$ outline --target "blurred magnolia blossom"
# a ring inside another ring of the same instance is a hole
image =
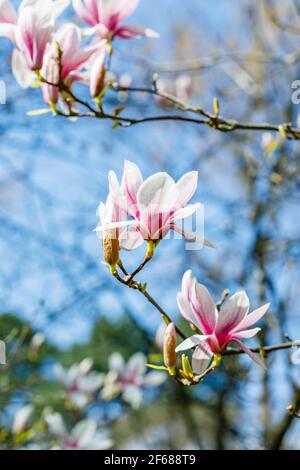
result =
[[[114,171],[109,172],[109,198],[110,204],[119,209],[118,213],[114,212],[114,217],[107,221],[100,213],[100,224],[95,231],[99,233],[105,233],[109,230],[127,228],[126,232],[122,234],[122,248],[134,249],[140,246],[144,241],[151,242],[155,244],[168,235],[170,231],[175,231],[188,240],[211,246],[200,233],[192,233],[176,223],[192,216],[200,209],[201,204],[187,204],[193,196],[197,188],[198,172],[194,171],[187,173],[176,183],[171,176],[166,173],[156,173],[144,181],[138,166],[129,161],[125,161],[123,176],[120,184]]]
[[[291,357],[291,361],[293,365],[300,365],[300,341],[297,342],[299,345],[296,350],[292,352]],[[298,381],[300,385],[300,378]]]
[[[133,25],[122,25],[123,20],[132,15],[140,2],[140,0],[73,0],[73,6],[78,16],[92,28],[91,33],[97,33],[100,37],[109,41],[116,37],[124,39],[135,39],[143,36],[152,37],[157,37],[158,35],[155,31],[141,26]]]
[[[97,424],[93,419],[86,419],[79,422],[69,431],[61,414],[57,413],[49,414],[45,417],[49,432],[56,438],[58,442],[53,449],[62,450],[103,450],[111,448],[113,444],[112,440],[108,437],[108,433],[106,431],[98,429]]]
[[[41,333],[39,332],[35,334],[34,335],[31,340],[30,347],[30,351],[36,353],[38,352],[43,345],[45,341],[45,336]]]
[[[175,96],[181,100],[186,102],[190,99],[193,91],[193,84],[192,79],[189,75],[185,74],[181,74],[174,80],[163,78],[159,78],[156,83],[157,90],[161,93],[171,94],[171,95]],[[166,98],[158,96],[156,98],[159,103],[164,106],[169,106],[170,104]]]
[[[184,275],[182,281],[182,290],[178,295],[178,306],[183,317],[198,331],[203,334],[196,334],[185,340],[177,347],[176,351],[179,352],[194,348],[192,368],[195,373],[201,374],[208,366],[214,355],[221,355],[226,349],[230,342],[235,342],[250,358],[263,367],[265,367],[264,362],[260,359],[245,346],[241,340],[250,338],[256,335],[260,330],[260,328],[250,328],[262,318],[267,312],[270,306],[269,303],[259,308],[251,313],[249,313],[249,299],[245,291],[238,292],[227,300],[221,308],[219,313],[213,300],[206,287],[198,282],[189,269]]]
[[[109,359],[109,372],[105,379],[101,395],[105,400],[110,400],[121,395],[124,401],[126,402],[136,409],[141,406],[143,399],[143,388],[148,387],[157,387],[163,383],[166,379],[166,375],[160,372],[153,371],[148,373],[146,365],[147,360],[143,353],[136,353],[126,362],[120,353],[114,353]]]
[[[13,423],[12,428],[12,433],[15,435],[21,434],[23,432],[28,428],[30,419],[33,413],[34,409],[33,405],[30,404],[23,407],[16,412]]]
[[[157,329],[156,331],[155,340],[156,345],[159,350],[159,351],[163,352],[164,345],[164,341],[166,329],[167,328],[165,323],[161,323]]]
[[[91,371],[93,365],[93,361],[87,357],[79,364],[72,365],[69,369],[65,369],[62,365],[58,364],[55,365],[53,371],[56,380],[64,386],[69,397],[77,407],[82,408],[89,404],[92,400],[94,395],[102,386],[104,379],[104,374]]]

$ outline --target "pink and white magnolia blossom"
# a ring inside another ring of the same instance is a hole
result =
[[[60,382],[64,387],[70,399],[80,408],[85,407],[92,399],[94,394],[101,388],[104,379],[104,375],[100,373],[91,370],[93,365],[93,361],[87,357],[79,364],[73,364],[69,369],[65,369],[61,364],[56,364],[53,370],[54,376],[58,382]]]
[[[77,424],[74,427],[71,431],[68,430],[62,416],[58,413],[51,414],[48,414],[45,418],[49,431],[58,441],[58,446],[55,446],[54,449],[63,450],[104,450],[108,449],[113,445],[112,441],[108,436],[107,432],[97,429],[97,423],[92,419],[86,419],[81,421]]]
[[[69,0],[23,0],[17,12],[10,0],[0,0],[0,36],[9,38],[17,47],[12,56],[12,68],[14,75],[20,86],[25,88],[32,85],[35,79],[34,71],[40,70],[42,67],[46,48],[52,37],[56,17],[60,15],[70,2]]]
[[[103,230],[96,229],[99,235],[104,238],[108,232],[111,238],[115,237],[119,239],[119,248],[130,251],[138,246],[144,240],[141,240],[139,233],[133,230],[129,232],[127,229],[126,212],[116,204],[114,203],[112,198],[110,193],[105,204],[101,202],[98,208],[97,213],[100,219],[100,226]]]
[[[185,174],[177,183],[166,173],[157,173],[144,181],[138,167],[130,161],[125,161],[122,181],[120,185],[116,175],[112,170],[109,174],[110,194],[112,202],[121,210],[125,212],[130,219],[126,221],[123,220],[97,227],[96,232],[102,232],[110,228],[128,226],[127,237],[134,241],[131,245],[131,249],[135,248],[142,244],[144,240],[156,242],[162,239],[172,230],[177,232],[188,239],[209,245],[202,237],[197,234],[188,232],[176,224],[191,216],[200,208],[201,204],[186,205],[195,193],[197,186],[198,172],[194,171]]]
[[[182,290],[178,295],[178,305],[181,313],[186,320],[197,328],[203,334],[195,334],[181,343],[176,350],[178,352],[196,348],[193,354],[193,370],[197,373],[201,373],[208,365],[214,354],[222,354],[226,349],[230,342],[234,342],[259,365],[265,367],[263,362],[243,344],[242,340],[250,338],[256,335],[260,330],[260,328],[250,328],[262,318],[268,311],[270,304],[266,304],[249,314],[249,299],[245,291],[238,292],[228,299],[221,308],[219,313],[213,300],[206,287],[198,282],[189,269],[184,275],[182,281]]]
[[[12,427],[12,432],[15,436],[16,435],[23,433],[28,427],[29,421],[34,411],[34,409],[33,405],[25,405],[17,411],[14,417],[14,419]]]
[[[79,70],[86,65],[89,60],[95,53],[95,51],[99,49],[99,44],[85,47],[81,46],[82,33],[79,27],[72,23],[66,23],[60,27],[54,35],[51,43],[47,48],[44,60],[45,65],[51,59],[58,60],[59,48],[61,52],[61,58],[60,63],[62,80],[65,81],[69,78],[74,78],[74,74]]]
[[[146,364],[147,360],[143,353],[137,353],[132,356],[126,364],[123,357],[118,353],[114,353],[109,360],[109,368],[110,370],[106,377],[102,393],[103,398],[109,400],[121,394],[125,402],[127,402],[134,408],[140,408],[143,398],[143,387],[156,387],[160,385],[166,380],[166,376],[160,372],[154,371],[147,373],[147,369]]]
[[[86,23],[93,28],[93,31],[100,35],[100,37],[107,40],[111,40],[115,37],[119,37],[123,39],[135,39],[143,36],[152,37],[158,37],[157,33],[150,29],[135,25],[121,25],[122,21],[131,15],[136,9],[139,3],[139,0],[73,0],[73,6],[78,16]]]

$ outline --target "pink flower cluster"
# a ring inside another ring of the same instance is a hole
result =
[[[100,224],[95,231],[102,233],[116,229],[121,248],[131,250],[140,246],[144,241],[156,243],[166,237],[170,231],[176,232],[186,239],[209,245],[198,233],[191,233],[178,224],[194,214],[200,208],[201,204],[188,204],[196,191],[198,180],[198,172],[194,171],[187,173],[177,182],[168,174],[164,172],[155,173],[144,181],[138,166],[126,160],[121,185],[113,171],[109,172],[109,194],[106,204],[101,203],[99,207]]]
[[[255,324],[266,314],[271,304],[266,304],[249,314],[249,299],[245,291],[239,291],[226,301],[219,312],[209,292],[205,286],[199,283],[190,270],[184,274],[182,281],[182,290],[178,295],[178,305],[182,315],[193,327],[199,333],[195,334],[182,342],[176,349],[177,352],[193,349],[193,371],[200,374],[205,370],[212,359],[214,355],[220,355],[225,352],[229,343],[235,343],[253,360],[260,365],[264,367],[264,363],[243,344],[242,340],[250,338],[256,335],[260,330],[260,328],[250,328]]]
[[[56,104],[59,98],[59,91],[56,85],[60,82],[69,88],[75,80],[90,85],[91,96],[96,97],[100,92],[99,85],[105,69],[106,45],[112,42],[114,38],[133,39],[144,36],[151,37],[157,37],[156,33],[148,28],[132,25],[123,24],[123,21],[133,13],[139,4],[139,0],[72,0],[73,8],[78,16],[88,27],[82,29],[73,23],[64,23],[57,28],[56,23],[57,18],[63,13],[70,4],[70,0],[22,0],[17,12],[11,0],[0,0],[0,36],[8,38],[16,46],[12,56],[12,69],[18,83],[25,88],[30,86],[38,79],[43,83],[42,90],[45,102],[50,105]],[[81,41],[88,36],[88,44]]]

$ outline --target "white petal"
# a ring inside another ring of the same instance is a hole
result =
[[[25,59],[23,53],[16,49],[12,53],[12,71],[15,78],[19,85],[24,89],[32,86],[36,78],[34,74],[28,67]]]
[[[65,437],[67,434],[67,430],[64,422],[62,416],[58,413],[52,413],[54,414],[50,414],[45,417],[45,420],[48,426],[50,432],[54,435],[58,437]]]
[[[159,212],[166,213],[171,210],[172,210],[178,196],[178,192],[174,180],[166,173],[158,173],[153,175],[144,182],[140,188],[137,195],[138,205],[143,207],[148,208],[153,212],[158,212],[157,208],[160,208]]]
[[[131,408],[137,409],[141,406],[143,399],[143,394],[141,388],[132,385],[127,387],[123,394],[123,399],[127,402],[133,407]]]
[[[112,354],[109,359],[109,369],[113,371],[115,371],[119,373],[123,372],[125,364],[124,360],[121,354],[117,352],[116,352]]]
[[[167,377],[167,375],[163,372],[155,371],[153,371],[145,375],[143,382],[144,387],[145,386],[152,387],[157,387],[159,386],[166,381]]]
[[[209,335],[193,335],[185,340],[176,348],[176,352],[179,352],[194,348],[198,345],[202,343],[205,339],[209,338]]]
[[[221,309],[218,319],[216,330],[216,335],[221,336],[225,335],[226,336],[232,331],[240,324],[247,314],[249,310],[249,299],[245,291],[240,291],[233,295],[224,305]]]
[[[184,206],[193,196],[197,188],[198,178],[198,173],[197,171],[193,171],[184,175],[177,183],[178,194],[178,198],[177,202],[179,206]]]
[[[198,374],[202,374],[208,367],[213,357],[213,354],[211,350],[208,345],[204,342],[196,348],[192,356],[192,368],[194,373]]]
[[[94,420],[90,419],[86,419],[86,420],[79,422],[73,429],[71,434],[73,439],[79,442],[79,446],[82,447],[86,446],[88,443],[93,437],[96,432],[97,426],[96,422]]]
[[[177,301],[179,309],[182,315],[188,322],[193,324],[195,322],[191,306],[188,301],[185,295],[181,292],[177,294]]]
[[[129,360],[127,364],[125,374],[130,376],[135,375],[133,376],[138,377],[143,376],[146,370],[146,364],[147,360],[144,354],[142,353],[135,353]]]

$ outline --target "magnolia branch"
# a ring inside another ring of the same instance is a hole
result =
[[[158,311],[167,325],[170,323],[174,323],[177,333],[184,341],[187,337],[175,323],[162,307],[159,304],[149,293],[147,290],[147,284],[142,284],[134,280],[135,276],[141,271],[146,264],[145,260],[150,261],[146,254],[144,262],[133,273],[129,274],[124,267],[121,261],[119,261],[119,267],[125,276],[124,278],[120,276],[117,270],[113,270],[114,277],[122,284],[132,289],[139,291]],[[263,346],[256,348],[250,348],[251,353],[259,354],[263,357],[277,351],[290,349],[300,347],[300,341],[289,341],[269,346]],[[233,356],[245,354],[245,350],[229,348],[221,354],[224,356]],[[208,373],[213,372],[210,369]]]
[[[111,112],[104,111],[104,100],[105,92],[103,92],[103,97],[99,100],[97,107],[82,99],[77,96],[62,82],[57,84],[49,82],[41,77],[41,82],[51,86],[58,87],[61,92],[68,96],[70,103],[80,105],[84,110],[73,110],[71,104],[68,112],[57,109],[56,106],[51,107],[54,114],[68,118],[92,118],[113,121],[115,127],[129,127],[143,123],[152,122],[173,121],[207,126],[217,131],[224,133],[228,133],[237,131],[258,132],[263,132],[268,131],[278,133],[285,138],[291,140],[300,140],[300,129],[292,126],[292,123],[284,122],[279,124],[242,122],[231,118],[226,118],[220,115],[219,105],[217,101],[214,102],[214,112],[207,111],[200,107],[188,104],[184,102],[172,95],[158,90],[154,79],[153,88],[141,87],[125,87],[121,86],[116,83],[109,83],[105,91],[122,92],[133,94],[137,93],[147,95],[164,100],[176,110],[183,114],[161,114],[139,117],[131,117],[127,115],[121,115],[125,108],[122,107]]]

